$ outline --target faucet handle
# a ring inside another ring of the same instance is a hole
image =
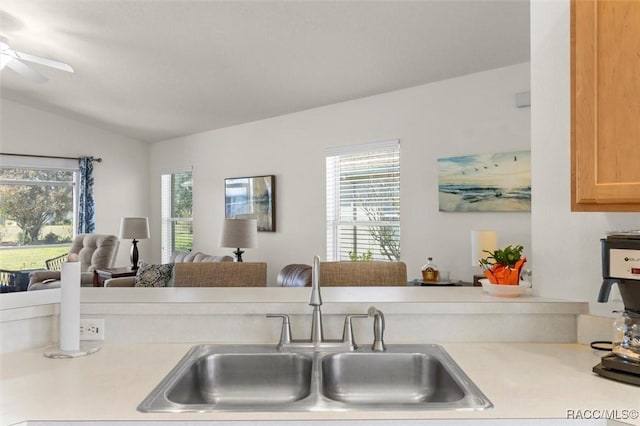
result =
[[[352,351],[358,348],[357,347],[354,337],[352,325],[352,318],[368,318],[368,314],[346,314],[345,318],[342,341],[344,343],[348,343]]]
[[[386,350],[386,347],[384,343],[384,338],[383,338],[385,326],[384,315],[381,311],[376,308],[372,306],[368,310],[368,315],[374,317],[374,324],[373,328],[374,334],[374,341],[372,346],[372,350],[381,352]]]
[[[280,340],[277,347],[281,347],[285,344],[291,343],[292,339],[291,336],[291,332],[289,316],[285,314],[266,314],[267,318],[282,318],[282,324]]]

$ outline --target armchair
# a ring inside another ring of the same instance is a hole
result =
[[[119,243],[118,239],[115,235],[93,234],[80,234],[75,237],[68,254],[76,254],[81,264],[81,286],[91,286],[93,283],[93,271],[97,269],[105,268],[113,266],[116,256]],[[60,270],[49,270],[31,272],[28,290],[34,290],[54,288],[60,288]]]
[[[312,280],[312,266],[305,264],[289,264],[284,267],[278,272],[277,279],[277,285],[284,287],[310,287]]]

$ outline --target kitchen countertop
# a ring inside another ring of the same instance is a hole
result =
[[[308,412],[304,413],[279,412],[271,413],[252,412],[198,413],[173,414],[136,412],[136,407],[193,345],[183,343],[159,344],[106,344],[94,355],[73,359],[50,359],[43,356],[44,347],[0,355],[0,421],[5,425],[30,420],[36,421],[73,420],[137,421],[262,420],[283,420],[393,419],[395,423],[407,419],[566,419],[572,415],[578,418],[597,418],[607,414],[626,423],[640,425],[640,387],[614,382],[595,375],[590,371],[603,353],[594,351],[587,346],[575,344],[513,343],[446,343],[442,345],[495,406],[491,409],[483,411]]]

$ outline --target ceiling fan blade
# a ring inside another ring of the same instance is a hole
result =
[[[8,63],[14,59],[10,56],[5,54],[0,54],[0,70],[4,68]]]
[[[28,54],[14,50],[17,57],[22,60],[34,63],[37,63],[64,71],[70,72],[74,72],[73,68],[69,65],[65,63],[51,59],[46,58],[38,56]]]
[[[33,82],[37,84],[43,83],[48,80],[45,76],[32,69],[17,59],[13,59],[6,64],[6,66],[29,79]]]

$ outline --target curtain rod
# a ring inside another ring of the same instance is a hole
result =
[[[73,157],[57,156],[39,155],[27,154],[5,153],[0,153],[0,155],[15,156],[29,157],[38,158],[44,158],[63,159],[78,160],[81,158],[79,157]],[[89,158],[93,161],[100,163],[101,163],[103,158],[90,156]]]

